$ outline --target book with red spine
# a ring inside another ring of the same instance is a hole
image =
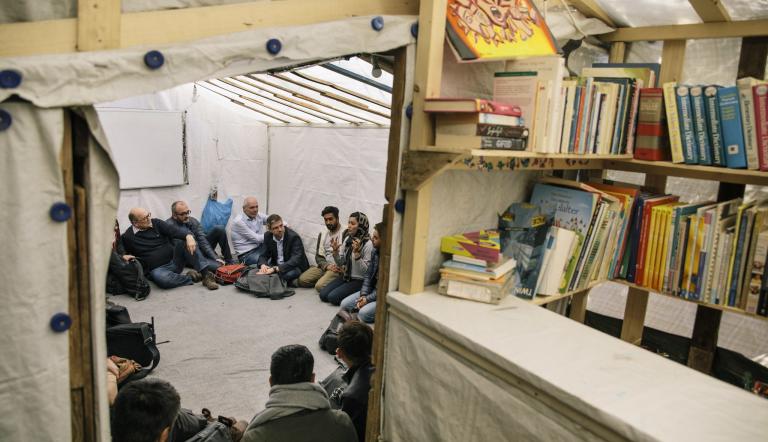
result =
[[[656,161],[665,161],[670,159],[670,151],[666,127],[666,118],[662,88],[642,88],[640,92],[640,97],[637,128],[635,141],[634,158],[641,160]]]

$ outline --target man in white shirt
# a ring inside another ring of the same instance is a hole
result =
[[[308,288],[314,286],[318,291],[342,274],[342,270],[335,262],[333,258],[333,250],[331,246],[331,241],[335,241],[341,243],[343,239],[343,230],[339,222],[339,208],[332,206],[327,206],[321,211],[327,230],[318,241],[315,258],[316,262],[316,266],[309,268],[299,276],[298,283],[299,286]]]
[[[258,201],[255,197],[249,196],[244,199],[243,206],[243,213],[237,216],[233,222],[231,228],[231,236],[234,248],[240,262],[247,265],[252,265],[258,263],[259,259],[266,249],[264,242],[264,235],[267,231],[266,222],[266,215],[259,213],[259,205]]]

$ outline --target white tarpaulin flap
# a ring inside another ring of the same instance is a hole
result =
[[[345,228],[350,213],[361,210],[368,216],[371,228],[382,219],[382,208],[385,203],[384,190],[387,162],[388,128],[326,128],[304,127],[273,127],[269,128],[270,158],[269,213],[279,213],[292,228],[301,234],[308,257],[313,262],[318,233],[326,230],[320,213],[325,206],[337,206],[340,210],[340,221]]]
[[[99,103],[166,89],[185,83],[271,69],[352,54],[382,52],[415,42],[410,30],[416,16],[383,16],[384,28],[378,32],[371,28],[372,15],[337,21],[294,27],[260,29],[200,40],[193,43],[168,47],[134,48],[112,51],[9,58],[3,59],[2,68],[19,70],[24,80],[17,89],[0,89],[0,102],[14,93],[41,107],[49,107]],[[159,69],[149,69],[143,62],[147,50],[160,50],[164,57],[164,63]],[[266,42],[273,37],[280,40],[282,48],[277,56],[267,53]]]
[[[496,306],[446,297],[432,293],[409,295],[391,293],[387,297],[390,314],[385,377],[385,439],[392,442],[425,440],[456,441],[539,440],[623,440],[644,441],[713,440],[764,441],[768,410],[768,402],[761,398],[539,307],[510,296]]]
[[[12,115],[12,125],[0,133],[0,203],[2,213],[0,268],[5,269],[0,275],[0,300],[0,326],[4,330],[2,358],[0,362],[0,432],[3,440],[61,441],[70,439],[70,409],[68,332],[55,333],[49,323],[55,314],[68,311],[67,222],[55,222],[48,214],[52,205],[65,199],[59,156],[62,147],[64,110],[60,109],[40,110],[28,104],[16,103],[0,103],[0,109]]]

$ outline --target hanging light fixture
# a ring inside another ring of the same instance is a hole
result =
[[[382,74],[382,70],[375,55],[371,54],[371,60],[372,68],[371,75],[375,78],[380,78]]]

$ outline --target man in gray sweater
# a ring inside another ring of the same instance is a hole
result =
[[[271,388],[265,410],[255,416],[246,429],[242,442],[357,442],[357,436],[351,420],[347,414],[341,411],[331,409],[327,394],[321,385],[315,383],[315,376],[313,372],[314,360],[310,351],[304,345],[290,345],[281,347],[272,355],[269,380]]]

